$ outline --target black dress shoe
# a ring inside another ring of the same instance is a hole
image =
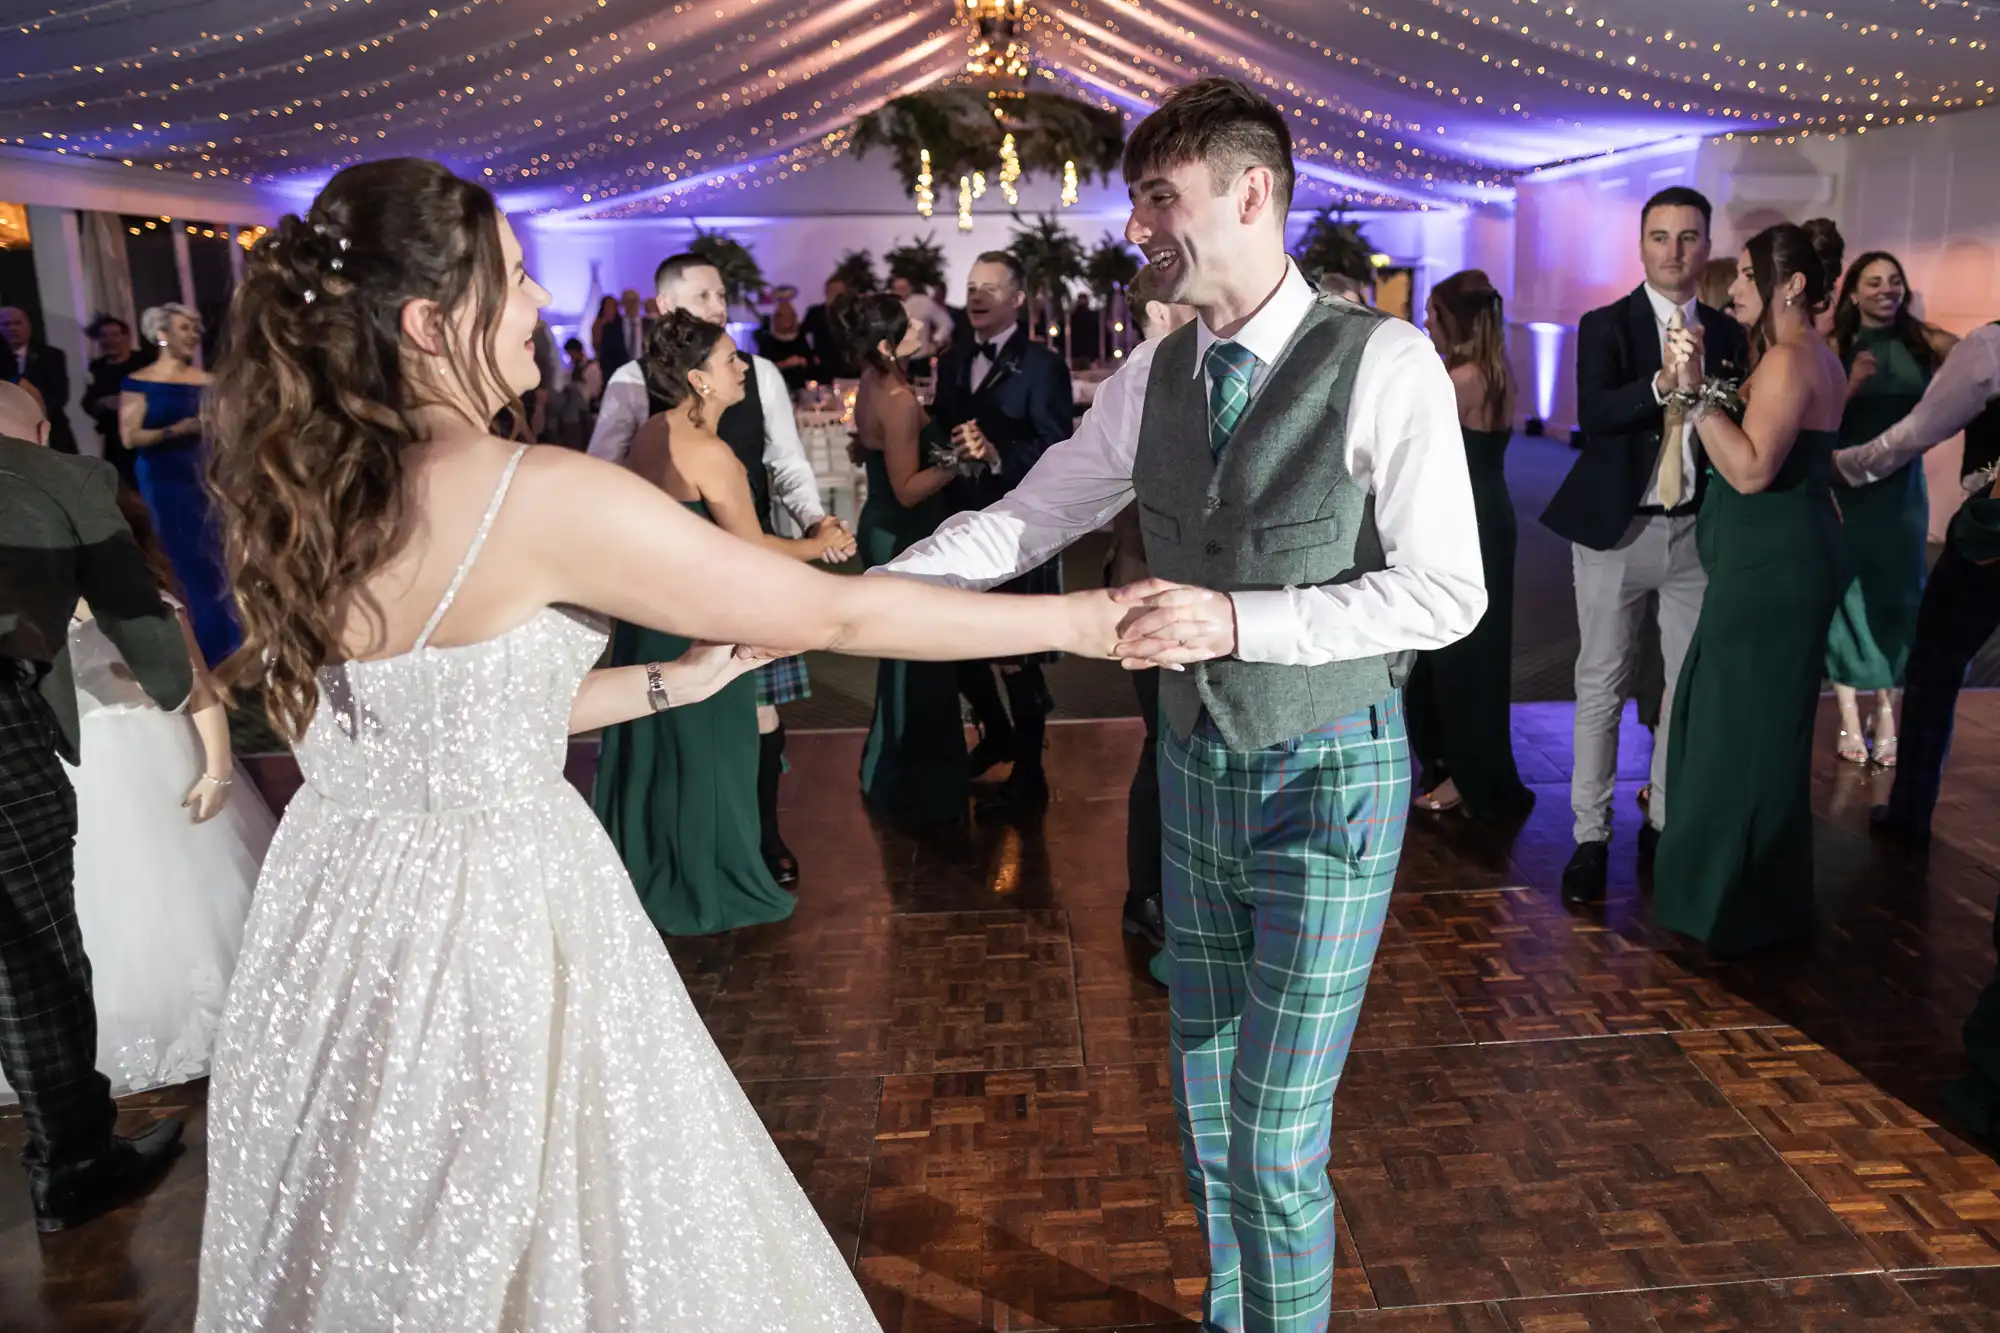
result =
[[[1637,850],[1640,858],[1650,860],[1656,853],[1663,831],[1647,822],[1641,825],[1637,840]]]
[[[991,794],[980,799],[976,805],[980,814],[1001,818],[1028,818],[1044,813],[1050,801],[1050,791],[1044,774],[1038,770],[1028,770],[1017,762],[1014,772]]]
[[[1156,951],[1164,948],[1165,942],[1162,903],[1159,895],[1155,894],[1141,899],[1136,906],[1128,905],[1122,916],[1122,929],[1125,934],[1138,937]]]
[[[1608,874],[1608,841],[1579,843],[1562,875],[1561,890],[1562,902],[1571,907],[1594,906],[1605,899]]]
[[[132,1138],[113,1137],[106,1152],[84,1161],[51,1166],[39,1164],[30,1169],[29,1180],[38,1233],[52,1233],[82,1224],[115,1207],[156,1181],[180,1151],[184,1124],[179,1118],[167,1117]]]
[[[977,779],[1000,764],[1014,761],[1014,748],[1011,736],[1003,738],[988,736],[981,739],[968,754],[968,774],[970,778]]]
[[[1931,840],[1931,834],[1927,831],[1920,833],[1910,830],[1905,823],[1894,816],[1891,805],[1877,805],[1870,808],[1869,819],[1871,831],[1876,834],[1914,848],[1925,847]]]

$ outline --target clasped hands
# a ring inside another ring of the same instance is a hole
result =
[[[1669,331],[1666,342],[1663,373],[1671,378],[1678,389],[1691,391],[1700,388],[1704,377],[1704,330],[1698,322],[1689,326]]]
[[[1181,671],[1189,664],[1230,656],[1238,648],[1235,604],[1227,594],[1153,577],[1121,588],[1071,594],[1061,600],[1073,624],[1063,649],[1081,656],[1118,660],[1128,671],[1159,667]],[[795,654],[799,649],[736,646],[733,655],[742,660],[760,663]]]

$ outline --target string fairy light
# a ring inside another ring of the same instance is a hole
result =
[[[1077,204],[1080,198],[1078,176],[1075,161],[1065,161],[1060,201],[1062,207],[1068,208]]]
[[[399,152],[438,157],[550,210],[633,216],[774,187],[849,151],[838,126],[889,96],[984,72],[1051,81],[1133,118],[1196,73],[1233,73],[1264,90],[1292,124],[1301,164],[1327,168],[1300,189],[1344,201],[1413,208],[1507,185],[1527,165],[1629,146],[1673,121],[1721,141],[1784,142],[1935,123],[1944,114],[2000,101],[1990,56],[2000,0],[1905,0],[1876,12],[1807,7],[1799,0],[1735,0],[1743,6],[1634,7],[1623,0],[1327,0],[1275,14],[1247,0],[871,0],[588,0],[561,13],[520,0],[456,0],[413,8],[377,0],[240,0],[220,22],[200,7],[155,9],[102,23],[103,4],[57,7],[12,22],[0,79],[0,143],[122,164],[131,171],[259,184],[314,179],[351,162]],[[993,183],[1019,204],[1004,156]],[[984,197],[985,173],[971,179],[969,198]],[[1358,21],[1369,36],[1342,40]]]
[[[958,206],[957,227],[962,232],[968,232],[973,229],[972,194],[971,180],[969,176],[961,177],[958,195]]]
[[[1022,173],[1014,136],[1011,132],[1004,135],[1000,149],[1001,165],[999,184],[1003,198],[1010,207],[1018,206],[1019,198],[1017,183]]]
[[[915,195],[917,212],[921,216],[927,218],[932,217],[934,202],[933,182],[930,151],[926,148],[920,150],[920,170],[917,178]]]

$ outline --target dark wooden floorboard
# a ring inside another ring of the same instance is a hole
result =
[[[1916,856],[1871,841],[1865,815],[1889,778],[1835,762],[1829,704],[1815,758],[1816,855],[1824,928],[1811,944],[1723,963],[1652,922],[1649,873],[1632,851],[1651,738],[1626,715],[1609,902],[1601,913],[1571,914],[1555,894],[1570,845],[1568,705],[1516,705],[1517,753],[1539,804],[1514,826],[1414,814],[1384,940],[1336,1108],[1331,1168],[1339,1201],[1335,1333],[1730,1333],[1745,1331],[2000,1333],[2000,1165],[1939,1122],[1938,1086],[1957,1071],[1960,1021],[1994,966],[1989,942],[2000,877],[2000,695],[1967,694],[1934,849]],[[908,833],[871,823],[854,794],[861,737],[837,732],[794,737],[785,830],[806,867],[797,915],[784,924],[670,946],[695,1003],[841,1250],[852,1260],[887,1331],[1194,1329],[1206,1257],[1182,1180],[1168,1071],[1168,1006],[1118,922],[1124,886],[1124,789],[1142,736],[1135,720],[1052,728],[1053,804],[1041,824]],[[202,1083],[127,1100],[127,1126],[175,1111],[190,1116],[189,1152],[152,1194],[77,1232],[38,1240],[22,1189],[0,1187],[0,1331],[186,1330],[192,1318],[205,1163]],[[298,783],[288,760],[256,760],[258,782],[281,803]],[[23,1143],[19,1115],[0,1112],[0,1161]],[[587,785],[594,753],[578,746],[570,774]]]

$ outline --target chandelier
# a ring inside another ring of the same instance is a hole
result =
[[[1025,78],[1029,72],[1028,49],[1023,36],[1024,0],[957,0],[956,21],[971,30],[966,73],[975,77]]]

